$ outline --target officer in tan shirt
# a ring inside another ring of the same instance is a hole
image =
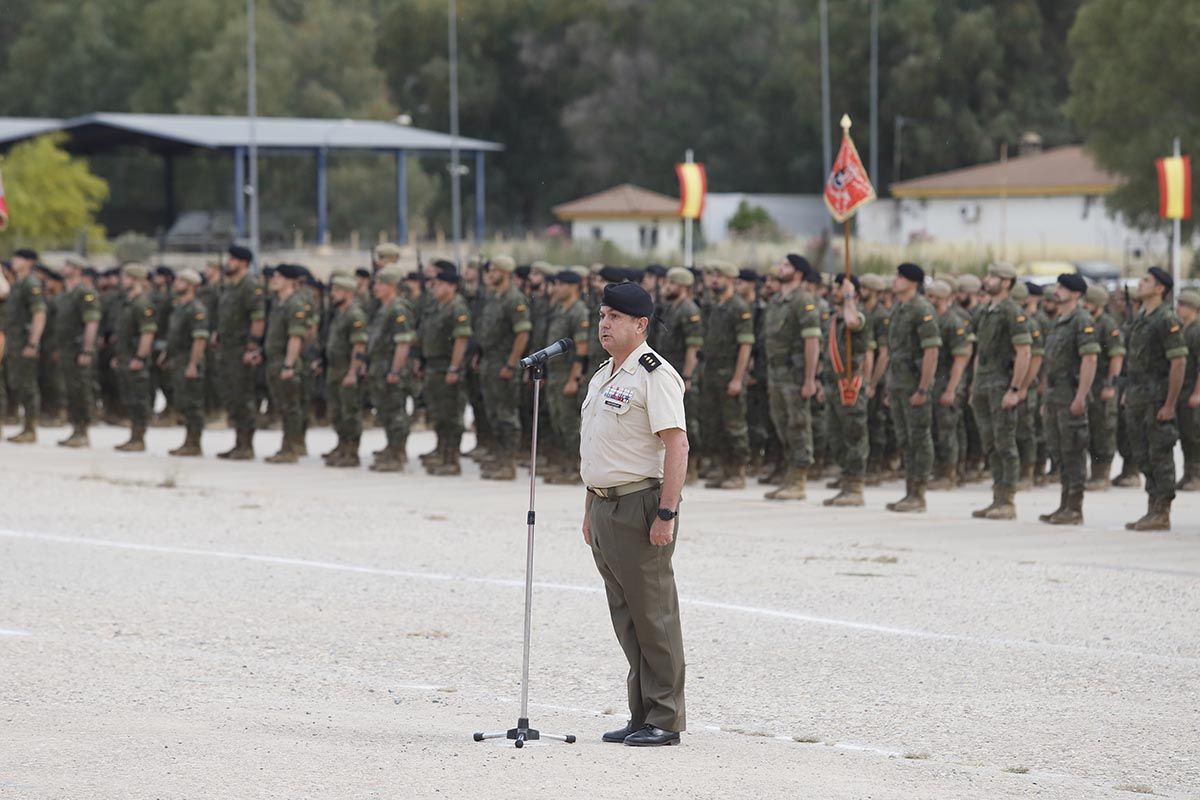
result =
[[[655,310],[651,295],[634,283],[609,284],[603,291],[599,327],[600,343],[610,355],[591,379],[581,413],[580,475],[587,487],[582,533],[604,582],[615,632],[630,666],[627,685],[631,719],[624,728],[603,734],[603,740],[637,746],[678,745],[685,726],[684,687],[685,670],[677,594],[672,565],[680,495],[687,471],[688,450],[684,404],[684,384],[677,372],[647,345],[646,332]]]

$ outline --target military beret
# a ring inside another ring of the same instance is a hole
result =
[[[954,292],[953,288],[949,282],[941,278],[936,278],[926,288],[926,294],[931,297],[938,298],[949,298]]]
[[[298,280],[305,277],[304,268],[298,264],[283,263],[276,266],[275,270],[281,277],[292,280]]]
[[[626,279],[627,280],[640,283],[645,273],[645,271],[641,269],[629,267],[624,268]]]
[[[501,254],[491,258],[489,262],[489,268],[496,269],[510,274],[513,273],[517,266],[515,260],[510,256]]]
[[[897,268],[897,273],[903,277],[919,285],[924,285],[925,274],[923,269],[919,266],[912,263],[907,262],[900,264]]]
[[[69,254],[64,259],[64,265],[74,267],[82,270],[88,268],[88,263],[83,257],[75,254]]]
[[[440,281],[446,283],[457,284],[461,281],[458,271],[448,262],[438,262],[449,265],[449,268],[443,267],[434,275],[434,280]]]
[[[38,254],[35,250],[28,248],[20,248],[14,252],[14,257],[22,258],[27,260],[36,261],[38,260]]]
[[[956,291],[972,294],[979,292],[982,287],[982,283],[979,277],[973,274],[964,274],[957,279],[956,286]]]
[[[227,251],[229,256],[236,259],[248,262],[253,261],[253,254],[250,249],[239,245],[231,245]]]
[[[531,273],[531,265],[518,265],[514,271],[514,275],[520,278],[528,278]]]
[[[1082,294],[1087,291],[1087,284],[1084,278],[1077,273],[1061,273],[1057,279],[1058,283],[1070,291]]]
[[[362,267],[355,269],[354,274],[355,278],[371,278],[371,273],[369,269]]]
[[[861,277],[860,283],[863,288],[873,291],[883,291],[887,289],[887,284],[886,280],[883,276],[876,273],[867,273]]]
[[[1017,275],[1015,267],[1007,262],[992,262],[988,268],[988,274],[1004,279],[1015,279]]]
[[[396,265],[390,265],[378,271],[375,276],[377,281],[384,284],[393,286],[398,284],[405,279],[405,272]]]
[[[587,279],[591,275],[589,268],[579,265],[568,268],[572,271],[579,275],[583,279]]]
[[[439,258],[432,262],[434,267],[435,267],[440,271],[445,271],[450,270],[457,273],[457,267],[455,263],[447,259]]]
[[[611,283],[618,283],[626,279],[626,272],[620,267],[610,265],[606,265],[597,272],[602,279]]]
[[[663,265],[659,264],[651,264],[646,267],[645,272],[658,278],[666,277],[669,271],[669,269]]]
[[[305,284],[315,290],[322,291],[326,288],[323,283],[313,275],[309,274],[305,280]]]
[[[106,277],[118,277],[121,273],[121,268],[117,266],[112,267],[104,271],[103,275]]]
[[[559,270],[553,265],[543,260],[538,260],[530,263],[530,268],[531,272],[538,272],[548,277],[556,275]]]
[[[582,280],[581,276],[573,270],[569,269],[565,269],[558,272],[554,277],[555,282],[575,285],[581,284]]]
[[[1183,305],[1200,311],[1200,292],[1193,289],[1184,289],[1179,293],[1178,300],[1179,305]]]
[[[149,276],[149,271],[146,265],[136,262],[130,262],[125,264],[121,268],[122,274],[136,280],[144,280]]]
[[[739,271],[735,265],[725,261],[716,260],[708,262],[704,266],[705,272],[716,272],[728,278],[737,278]]]
[[[1174,281],[1170,273],[1159,267],[1153,266],[1148,269],[1148,274],[1169,291],[1173,289]]]
[[[849,278],[856,291],[861,290],[861,281],[857,276],[851,275]],[[838,273],[834,278],[834,283],[840,286],[847,280],[845,273]]]
[[[340,276],[351,276],[353,273],[348,268],[340,267],[334,267],[329,274],[330,280]]]
[[[649,293],[636,283],[610,284],[605,287],[602,298],[602,305],[634,317],[641,317],[652,318],[655,312],[654,302]]]
[[[185,268],[180,271],[176,277],[181,280],[194,286],[200,286],[203,280],[200,274],[196,270],[189,268]]]
[[[759,276],[755,270],[748,268],[743,268],[739,270],[738,277],[739,280],[751,282],[758,282]]]
[[[63,281],[63,276],[57,271],[43,264],[38,264],[35,269],[43,274],[49,279],[59,281]]]
[[[390,258],[399,258],[401,254],[401,249],[397,244],[388,242],[378,244],[374,250],[375,259]]]
[[[357,283],[355,278],[347,276],[338,276],[331,281],[331,288],[344,290],[354,292],[357,288]]]
[[[1109,300],[1109,293],[1105,287],[1101,284],[1097,283],[1088,287],[1085,296],[1086,301],[1097,306],[1106,306]]]
[[[669,270],[666,275],[666,279],[668,282],[684,286],[693,286],[695,282],[695,277],[689,270],[680,267],[676,267]]]
[[[818,286],[823,285],[824,277],[820,271],[810,265],[808,269],[802,272],[802,281]]]
[[[1018,302],[1024,302],[1030,295],[1030,291],[1029,284],[1020,282],[1017,282],[1012,289],[1009,296],[1014,300]]]
[[[796,270],[802,273],[808,272],[811,268],[810,264],[804,256],[796,254],[787,254],[786,259]]]
[[[1045,291],[1043,286],[1033,281],[1027,281],[1022,284],[1026,287],[1028,295],[1033,296],[1044,296]]]

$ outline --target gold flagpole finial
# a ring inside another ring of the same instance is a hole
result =
[[[840,121],[840,125],[844,131],[848,132],[851,126],[851,120],[848,114],[843,114],[843,115]]]

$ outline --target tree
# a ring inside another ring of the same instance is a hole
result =
[[[727,229],[738,238],[763,241],[773,241],[780,239],[780,231],[778,226],[767,210],[760,206],[752,206],[745,200],[741,200],[735,214],[728,220]]]
[[[1194,35],[1200,35],[1200,8],[1194,4],[1155,0],[1124,2],[1117,0],[1088,0],[1080,11],[1068,41],[1075,61],[1070,77],[1072,96],[1066,108],[1076,125],[1086,133],[1085,143],[1101,165],[1124,178],[1124,183],[1109,199],[1109,205],[1137,226],[1150,229],[1162,224],[1157,215],[1157,180],[1153,159],[1170,154],[1173,137],[1181,137],[1184,152],[1194,152],[1200,141],[1200,91],[1193,79],[1200,67],[1200,54],[1187,47],[1170,47],[1170,43],[1190,41]],[[1184,222],[1190,232],[1195,224]],[[1169,46],[1170,58],[1163,56]]]
[[[65,136],[56,133],[31,140],[15,146],[1,164],[10,214],[10,224],[0,235],[0,249],[7,250],[22,246],[43,247],[75,246],[81,237],[94,244],[103,242],[103,229],[95,223],[96,215],[108,194],[107,183],[91,173],[85,161],[70,156],[60,147]]]

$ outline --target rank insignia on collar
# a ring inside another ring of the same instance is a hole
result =
[[[640,357],[638,361],[644,368],[648,372],[652,372],[661,366],[661,361],[654,353],[648,352]]]

